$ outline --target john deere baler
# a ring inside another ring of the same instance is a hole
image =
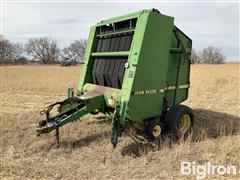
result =
[[[189,87],[190,61],[192,43],[191,39],[174,25],[174,18],[162,14],[156,9],[150,10],[144,10],[123,16],[102,21],[91,27],[84,58],[85,62],[81,69],[80,79],[76,94],[70,89],[66,100],[52,104],[41,112],[41,114],[46,114],[46,119],[41,121],[36,131],[40,134],[56,130],[58,138],[59,132],[59,127],[67,123],[78,119],[87,113],[91,113],[95,114],[99,112],[109,115],[112,119],[112,144],[116,146],[119,135],[123,132],[126,127],[132,126],[149,138],[157,138],[163,133],[171,134],[173,138],[178,139],[188,135],[193,124],[193,115],[192,111],[189,107],[179,104],[187,99]],[[50,112],[55,105],[59,105],[59,114],[50,117]]]

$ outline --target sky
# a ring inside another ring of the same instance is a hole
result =
[[[213,46],[221,48],[227,60],[231,61],[240,59],[239,54],[239,2],[235,1],[227,2],[205,2],[189,1],[182,2],[174,1],[170,2],[166,1],[158,2],[154,1],[122,2],[87,2],[89,1],[81,2],[63,2],[49,1],[39,2],[29,0],[20,2],[20,1],[3,0],[1,11],[1,27],[4,37],[14,42],[26,43],[29,38],[42,37],[50,37],[57,41],[61,48],[67,46],[75,40],[88,37],[89,30],[90,26],[102,20],[126,14],[144,9],[149,9],[153,8],[157,9],[162,13],[174,17],[174,24],[178,27],[192,39],[194,48],[198,51],[208,46]]]

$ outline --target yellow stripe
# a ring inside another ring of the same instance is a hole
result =
[[[134,95],[139,95],[150,94],[163,93],[165,91],[169,90],[173,90],[177,87],[175,86],[167,86],[163,89],[159,89],[147,90],[142,90],[136,91],[135,90]],[[179,89],[185,89],[189,87],[189,84],[182,84],[184,85],[179,85]]]
[[[189,84],[184,84],[186,85],[179,85],[179,89],[182,89],[189,88]]]

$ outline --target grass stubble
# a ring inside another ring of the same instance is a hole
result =
[[[195,162],[203,165],[209,162],[216,165],[236,165],[238,169],[237,175],[228,177],[213,175],[206,178],[211,179],[240,179],[240,116],[239,111],[240,107],[239,90],[239,64],[225,64],[223,65],[193,65],[191,73],[191,86],[188,100],[184,103],[193,109],[195,116],[195,124],[193,137],[187,141],[171,144],[168,139],[164,139],[157,144],[137,144],[129,137],[121,138],[116,149],[112,148],[110,141],[111,130],[110,121],[101,115],[94,116],[90,115],[85,116],[79,121],[68,124],[60,129],[61,139],[60,149],[55,147],[55,138],[53,133],[37,137],[35,131],[37,121],[41,119],[39,112],[42,108],[55,101],[62,100],[66,97],[68,86],[76,89],[80,74],[80,66],[71,67],[49,66],[8,66],[0,67],[2,76],[1,81],[1,125],[0,129],[1,141],[0,154],[1,154],[0,177],[4,179],[82,179],[90,178],[95,179],[194,179],[194,176],[180,176],[180,161],[186,161]]]

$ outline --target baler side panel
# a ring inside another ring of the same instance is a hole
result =
[[[151,12],[149,15],[141,48],[139,52],[139,56],[132,90],[132,94],[130,98],[129,108],[131,113],[130,115],[132,120],[142,120],[143,118],[147,118],[161,115],[161,111],[163,106],[163,101],[164,91],[158,91],[165,88],[168,62],[169,58],[169,54],[171,38],[171,34],[173,29],[173,22],[174,18],[167,16],[162,15],[158,13]]]
[[[178,48],[182,49],[182,53],[170,53],[170,57],[169,61],[167,78],[167,82],[166,86],[168,89],[166,92],[167,102],[168,100],[168,105],[171,107],[176,104],[178,104],[182,102],[187,99],[190,82],[189,80],[190,72],[190,60],[192,44],[191,39],[189,38],[180,31],[177,28],[176,30],[181,41],[179,44],[179,48],[178,45],[177,40],[174,33],[172,33],[172,37],[171,48]],[[176,82],[177,76],[177,72],[178,68],[180,68],[179,78],[178,83],[178,87],[174,87]],[[176,96],[175,103],[174,101],[174,97],[175,89],[177,88]],[[180,67],[178,67],[178,64],[181,59],[181,62]],[[186,52],[186,55],[183,51],[184,48]]]
[[[191,39],[187,37],[184,33],[177,29],[179,34],[179,36],[182,42],[183,48],[184,48],[186,52],[181,54],[183,59],[181,64],[179,80],[179,85],[177,89],[177,94],[176,98],[175,103],[178,104],[184,101],[188,98],[188,93],[190,85],[190,73],[191,57],[192,43]]]

